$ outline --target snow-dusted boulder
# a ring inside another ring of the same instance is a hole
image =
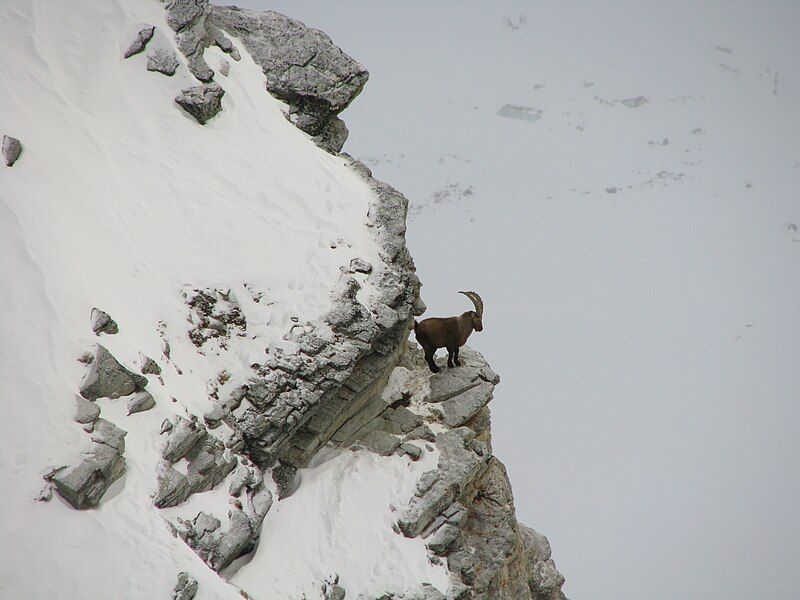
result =
[[[84,509],[96,507],[100,500],[107,490],[125,471],[125,461],[120,452],[105,444],[93,444],[91,448],[80,455],[76,463],[57,473],[52,479],[58,493],[76,509]]]
[[[147,384],[147,378],[132,372],[119,363],[104,346],[97,344],[95,348],[94,358],[90,364],[89,368],[80,385],[80,395],[89,400],[95,400],[102,397],[117,398],[131,394],[144,388]]]
[[[164,47],[155,49],[149,53],[146,67],[148,71],[158,72],[168,76],[174,75],[179,65],[179,63],[173,51]]]
[[[219,85],[215,83],[205,84],[184,89],[175,99],[176,103],[188,113],[196,119],[200,124],[204,124],[221,111],[221,100],[225,92]]]
[[[2,153],[5,164],[8,167],[12,167],[19,157],[22,151],[22,146],[19,139],[4,134],[2,144]]]
[[[139,31],[134,38],[123,54],[123,57],[127,59],[143,51],[150,40],[153,36],[155,30],[155,26],[147,26]]]
[[[99,336],[100,333],[105,333],[110,335],[117,334],[119,330],[117,324],[108,313],[97,308],[93,308],[90,317],[91,328],[93,333]]]

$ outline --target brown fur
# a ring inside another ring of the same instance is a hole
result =
[[[473,331],[482,331],[482,316],[474,311],[468,311],[457,317],[441,318],[429,318],[415,324],[414,329],[417,340],[425,352],[425,358],[432,372],[440,371],[434,360],[435,353],[438,348],[446,348],[448,352],[448,367],[459,366],[463,364],[458,357],[459,348],[464,345]]]

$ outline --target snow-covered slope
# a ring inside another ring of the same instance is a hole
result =
[[[168,598],[181,571],[190,582],[174,597],[189,600],[196,579],[199,599],[337,597],[340,583],[352,598],[464,597],[474,587],[478,597],[529,598],[540,589],[557,595],[563,579],[555,570],[544,538],[517,525],[505,470],[491,453],[488,407],[497,378],[480,355],[465,350],[468,366],[432,379],[416,349],[405,347],[410,323],[422,311],[413,264],[405,247],[406,200],[355,161],[337,153],[348,132],[337,116],[366,82],[366,72],[323,35],[282,17],[210,9],[202,2],[133,0],[57,3],[14,1],[0,5],[0,132],[21,141],[22,153],[0,171],[0,392],[3,410],[0,438],[0,597]],[[222,88],[221,111],[204,123],[180,97],[218,93]],[[495,539],[480,532],[488,525],[503,533]],[[127,52],[138,38],[145,51]],[[488,495],[504,501],[483,506]]]

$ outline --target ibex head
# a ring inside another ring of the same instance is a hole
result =
[[[460,291],[459,293],[463,294],[470,299],[475,307],[475,311],[470,311],[470,314],[472,327],[475,331],[479,332],[483,331],[482,318],[484,307],[483,301],[477,293],[472,291]]]

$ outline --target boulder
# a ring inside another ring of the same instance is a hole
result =
[[[144,388],[147,384],[147,378],[129,371],[116,360],[104,346],[97,344],[95,350],[94,359],[91,363],[87,372],[80,385],[80,395],[89,400],[95,400],[101,397],[117,398],[131,394]]]
[[[118,427],[109,421],[99,418],[94,423],[94,427],[91,433],[91,438],[93,442],[106,445],[116,450],[120,453],[123,453],[125,449],[125,439],[127,432]]]
[[[147,26],[139,31],[122,56],[126,59],[143,51],[150,40],[153,36],[155,30],[155,26]]]
[[[155,375],[161,375],[161,369],[159,365],[151,358],[145,355],[140,352],[139,354],[140,370],[142,374],[146,375],[150,374]]]
[[[21,143],[18,139],[4,134],[2,144],[2,153],[4,161],[7,167],[12,167],[19,157],[22,151],[22,147]]]
[[[159,72],[168,76],[174,75],[179,65],[179,63],[174,52],[170,49],[162,47],[155,49],[148,54],[147,67],[147,71]]]
[[[74,399],[76,404],[73,419],[76,422],[82,424],[92,423],[96,421],[100,413],[100,409],[96,404],[76,395]]]
[[[166,19],[167,23],[174,31],[178,32],[190,24],[201,16],[208,6],[208,0],[168,0],[166,7],[167,12]]]
[[[105,444],[93,444],[91,448],[80,455],[76,463],[58,472],[51,479],[59,495],[76,509],[86,509],[96,507],[107,490],[125,471],[125,462],[120,452],[112,447]]]
[[[143,390],[132,395],[127,404],[128,415],[149,410],[155,406],[155,401],[152,395],[145,390]]]
[[[178,576],[178,580],[173,590],[172,600],[193,600],[198,589],[198,581],[191,577],[185,572],[180,572]]]
[[[217,83],[210,83],[184,89],[175,99],[176,103],[188,113],[196,119],[200,124],[204,124],[221,111],[222,107],[221,100],[225,92]]]
[[[109,314],[97,308],[93,308],[90,317],[91,328],[93,333],[98,336],[102,333],[110,334],[112,335],[118,333],[119,329],[117,323],[111,318]]]

